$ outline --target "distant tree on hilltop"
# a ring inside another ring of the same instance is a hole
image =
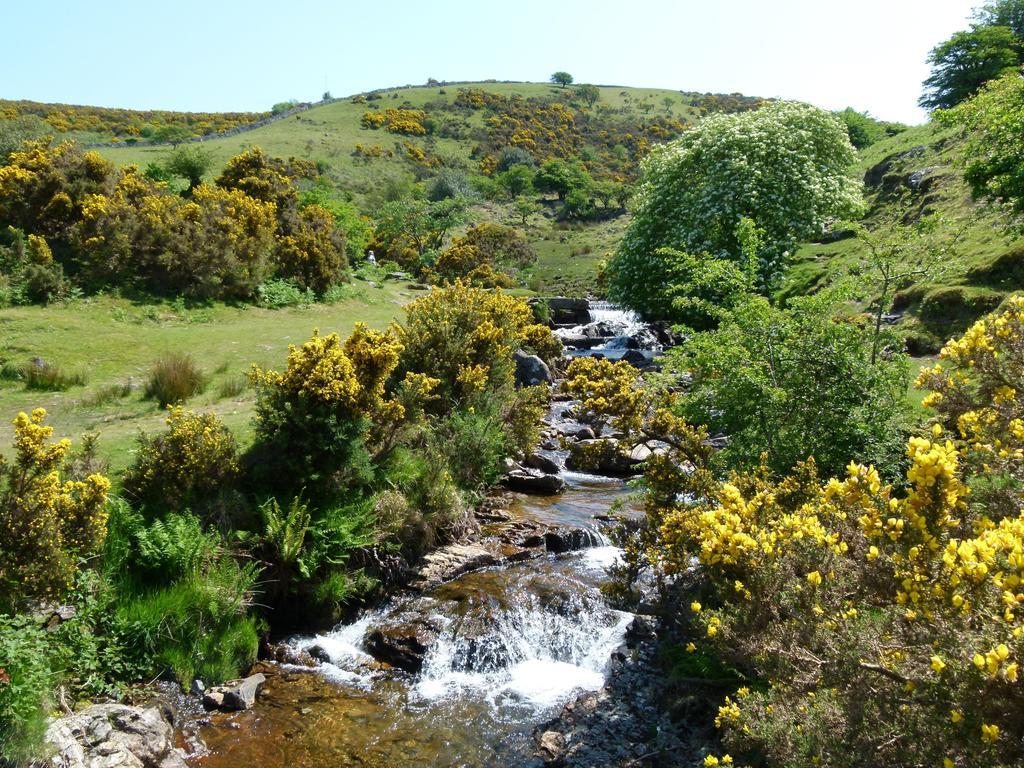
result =
[[[573,83],[574,79],[570,73],[563,71],[557,71],[551,75],[550,80],[553,84],[557,84],[564,88]]]

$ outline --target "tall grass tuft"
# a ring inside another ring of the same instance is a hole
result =
[[[56,365],[40,360],[33,360],[23,366],[21,370],[26,389],[42,391],[62,391],[74,386],[82,386],[87,382],[84,374],[80,372],[68,372]]]
[[[170,353],[157,360],[150,372],[144,395],[149,399],[155,399],[161,407],[182,403],[203,391],[208,380],[190,355],[182,353]]]

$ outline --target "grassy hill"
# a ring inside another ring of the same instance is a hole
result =
[[[471,84],[400,88],[340,99],[255,129],[230,136],[208,139],[201,144],[214,158],[213,177],[231,157],[256,144],[270,155],[301,158],[317,163],[338,189],[370,216],[395,191],[435,174],[439,167],[456,169],[470,175],[479,173],[478,146],[487,134],[488,110],[453,110],[460,89],[471,88],[508,98],[575,100],[578,91],[545,84],[484,82]],[[530,286],[541,292],[564,292],[584,295],[593,289],[597,263],[613,250],[625,225],[625,216],[584,225],[555,221],[550,208],[530,217],[524,230],[540,256]],[[589,124],[599,122],[626,137],[638,134],[641,127],[660,120],[689,126],[711,111],[744,108],[759,101],[734,95],[701,94],[667,90],[600,86],[598,101],[592,106],[577,102],[581,132],[580,154],[597,153],[598,128],[588,131]],[[362,127],[363,114],[401,106],[423,110],[440,125],[430,136],[404,136]],[[160,163],[173,151],[169,146],[124,146],[100,148],[101,154],[118,165]],[[475,211],[477,220],[522,225],[509,204],[483,203]],[[433,166],[412,160],[409,147],[421,150]],[[626,162],[633,169],[636,158],[631,145]]]
[[[971,321],[997,307],[1007,295],[1024,287],[1024,240],[1006,233],[1005,222],[992,210],[972,199],[961,173],[962,145],[955,131],[930,123],[887,138],[862,150],[856,172],[865,177],[865,194],[870,207],[863,223],[883,235],[901,224],[912,223],[925,214],[941,217],[937,238],[960,232],[955,258],[937,278],[898,286],[893,309],[902,315],[898,326],[907,335],[912,353],[923,354],[934,352],[949,336],[962,332]],[[853,236],[834,241],[805,244],[797,253],[783,290],[784,295],[806,294],[860,271],[865,245]],[[873,299],[869,292],[862,296],[862,306]]]

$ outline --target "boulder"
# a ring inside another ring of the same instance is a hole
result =
[[[366,649],[376,659],[408,672],[415,673],[421,671],[427,651],[437,640],[439,628],[422,615],[415,615],[410,618],[371,629],[366,636]]]
[[[491,551],[477,544],[455,544],[445,546],[426,555],[412,586],[418,589],[427,589],[451,580],[464,573],[497,564],[497,559]]]
[[[610,476],[630,476],[639,474],[637,466],[640,462],[630,456],[631,451],[626,451],[615,438],[601,438],[590,440],[581,440],[572,444],[566,463],[567,468],[574,471],[587,472]]]
[[[176,747],[174,729],[166,708],[158,706],[140,708],[114,703],[93,705],[80,712],[54,720],[47,729],[46,740],[56,751],[49,764],[57,768],[187,768],[184,751]]]
[[[530,469],[512,470],[504,477],[503,482],[510,490],[533,495],[554,495],[560,493],[564,488],[564,480],[556,474],[546,474],[542,471]]]
[[[551,322],[555,325],[565,325],[574,326],[587,323],[590,319],[590,308],[588,299],[562,297],[552,297],[547,300]]]
[[[534,453],[527,457],[525,462],[528,467],[539,470],[546,474],[558,474],[562,468],[555,459],[548,455],[539,452]]]
[[[630,364],[637,368],[643,368],[647,366],[651,363],[651,358],[648,353],[637,349],[629,349],[621,356],[620,360]]]
[[[516,350],[514,354],[515,372],[515,383],[517,387],[532,386],[551,383],[552,379],[551,371],[541,358],[535,355],[530,355],[521,350]]]
[[[548,730],[544,732],[540,737],[538,741],[538,755],[546,766],[557,766],[563,764],[566,748],[566,740],[564,735],[560,732]]]
[[[231,711],[242,711],[251,708],[255,702],[259,691],[267,679],[262,673],[257,673],[246,678],[208,689],[204,695],[202,700],[204,708]]]

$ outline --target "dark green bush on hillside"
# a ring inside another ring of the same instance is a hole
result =
[[[760,297],[744,302],[726,314],[717,330],[696,335],[682,347],[669,353],[670,365],[693,372],[693,389],[683,399],[682,414],[693,424],[706,424],[712,432],[725,433],[728,443],[715,457],[721,465],[735,470],[757,466],[764,452],[770,469],[781,475],[812,455],[825,474],[840,475],[851,458],[896,475],[900,470],[906,430],[905,396],[908,366],[904,355],[892,355],[870,364],[872,334],[852,321],[836,317],[837,302],[834,296],[794,299],[786,310],[773,307]]]

